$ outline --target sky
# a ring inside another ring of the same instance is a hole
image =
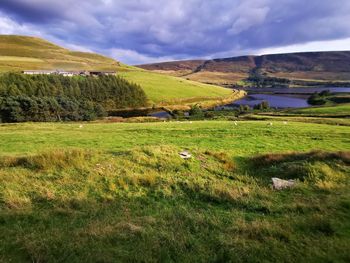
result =
[[[206,59],[247,55],[309,51],[350,50],[350,0],[82,0],[0,0],[0,34],[15,34],[41,37],[60,45],[75,50],[101,53],[131,65],[176,60],[202,58]]]

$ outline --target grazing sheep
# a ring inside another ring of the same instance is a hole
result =
[[[286,121],[284,121],[283,124],[286,125],[289,123]]]
[[[83,125],[80,125],[79,127],[80,129],[83,128]]]

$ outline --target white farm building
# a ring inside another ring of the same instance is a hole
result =
[[[52,70],[25,70],[21,73],[28,75],[60,75],[69,77],[76,76],[101,76],[116,75],[116,72],[112,71],[72,71]]]

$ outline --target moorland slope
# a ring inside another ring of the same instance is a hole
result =
[[[205,60],[177,61],[144,65],[140,65],[139,67],[150,70],[182,77],[196,81],[221,85],[231,85],[236,84],[248,78],[252,73],[258,70],[262,74],[270,77],[287,79],[293,81],[297,84],[302,81],[311,82],[343,81],[350,82],[350,51],[344,51],[342,52],[311,52],[299,53],[279,54],[256,56],[243,56],[239,57]]]

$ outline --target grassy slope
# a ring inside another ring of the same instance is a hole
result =
[[[289,117],[287,116],[303,117],[308,116],[324,118],[329,117],[338,117],[340,118],[348,116],[349,118],[350,114],[350,106],[349,102],[344,104],[337,104],[330,106],[316,106],[307,108],[295,109],[291,109],[283,110],[275,112],[259,113],[259,115],[276,116],[284,116]],[[349,120],[344,118],[343,120],[345,121]]]
[[[17,71],[27,69],[56,69],[77,70],[81,70],[85,69],[90,70],[115,70],[119,67],[119,63],[112,59],[96,54],[80,52],[76,52],[65,49],[39,38],[21,36],[5,35],[0,35],[0,71]]]
[[[249,119],[264,120],[283,121],[281,122],[289,121],[293,121],[314,123],[335,125],[350,126],[350,104],[335,104],[337,105],[329,106],[314,107],[299,109],[291,109],[283,110],[275,112],[262,112],[255,114],[250,115]]]
[[[120,75],[132,82],[139,83],[144,89],[146,93],[151,100],[156,103],[160,103],[166,101],[178,101],[183,99],[200,98],[206,99],[215,98],[213,99],[228,96],[232,94],[232,90],[227,89],[215,86],[203,84],[202,83],[185,80],[177,77],[167,76],[161,74],[144,71],[128,71],[126,72],[120,72]]]
[[[232,122],[215,121],[187,123],[100,124],[84,124],[84,128],[79,128],[79,124],[21,124],[0,126],[0,216],[0,261],[69,262],[135,262],[143,261],[210,262],[255,262],[259,261],[284,262],[317,262],[330,261],[345,262],[349,261],[350,219],[349,167],[339,160],[288,161],[272,166],[267,164],[259,168],[253,167],[250,157],[259,153],[294,151],[308,151],[312,149],[335,150],[350,150],[350,127],[301,123],[283,124],[279,121],[268,127],[267,122],[240,122],[235,127]],[[295,189],[281,192],[273,191],[270,187],[271,176],[287,178],[297,177],[306,180]],[[189,149],[194,156],[192,160],[184,161],[176,154],[183,149]]]
[[[350,116],[350,104],[341,104],[333,106],[317,107],[307,108],[299,110],[294,110],[290,112],[292,112],[304,114],[312,114],[323,115],[327,114],[334,115],[346,115]]]
[[[173,104],[175,99],[187,99],[193,102],[199,102],[210,98],[215,99],[229,96],[233,91],[215,86],[210,86],[188,81],[182,79],[149,72],[130,66],[120,63],[112,59],[96,54],[70,51],[38,38],[19,36],[6,36],[2,35],[0,38],[0,72],[7,71],[17,71],[27,69],[54,69],[77,70],[85,69],[88,70],[117,70],[123,76],[129,80],[138,83],[144,88],[147,95],[151,100],[151,103],[163,102]]]

